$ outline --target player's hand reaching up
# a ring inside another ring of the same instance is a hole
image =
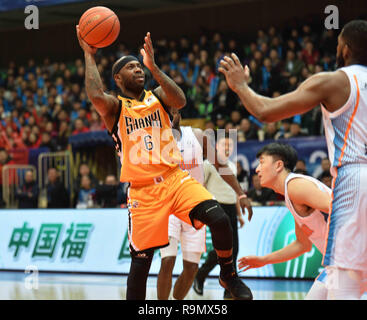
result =
[[[220,66],[218,69],[218,71],[224,74],[228,85],[234,92],[239,92],[242,88],[247,86],[250,78],[250,71],[247,66],[243,67],[239,59],[236,54],[232,53],[231,57],[225,56],[220,62]]]
[[[262,256],[246,256],[239,259],[238,260],[238,268],[243,272],[253,268],[258,268],[263,266],[267,264],[265,262]],[[245,268],[242,270],[240,269]]]
[[[143,62],[146,67],[151,71],[155,67],[154,52],[153,46],[151,38],[150,32],[148,32],[144,39],[145,42],[142,49],[141,48],[140,52],[143,58]]]
[[[93,55],[97,52],[98,48],[88,45],[81,37],[79,27],[79,25],[77,25],[76,28],[77,35],[79,43],[81,47],[84,51],[85,52],[89,53]]]

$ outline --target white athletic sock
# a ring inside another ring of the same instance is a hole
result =
[[[327,298],[328,291],[325,284],[323,282],[316,280],[315,280],[311,288],[307,294],[305,298],[305,300],[326,300]]]
[[[363,272],[355,270],[347,269],[342,269],[334,266],[332,267],[326,267],[327,275],[326,288],[328,289],[328,293],[327,300],[359,300],[361,297],[362,273]]]

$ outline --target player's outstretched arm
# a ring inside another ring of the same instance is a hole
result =
[[[249,269],[261,267],[265,265],[270,264],[280,263],[291,260],[311,250],[312,248],[312,243],[304,233],[297,223],[295,223],[296,240],[291,243],[285,247],[281,249],[264,256],[246,256],[238,259],[238,266],[241,271],[245,271]]]
[[[336,110],[344,104],[348,99],[350,88],[348,79],[345,73],[341,71],[333,72],[323,72],[312,76],[305,81],[294,91],[275,98],[269,98],[255,93],[247,84],[250,77],[250,71],[248,67],[243,68],[237,56],[233,53],[230,57],[226,56],[220,63],[219,71],[225,75],[228,86],[238,95],[245,108],[254,116],[262,122],[272,122],[277,121],[291,117],[295,115],[304,113],[312,109],[322,103],[331,112]]]
[[[94,56],[97,50],[97,48],[89,46],[80,36],[79,26],[76,26],[77,36],[81,47],[84,51],[85,59],[85,80],[86,92],[90,100],[95,107],[97,111],[104,121],[108,129],[111,131],[114,123],[116,115],[118,111],[118,100],[114,96],[104,93],[102,81],[95,62]]]
[[[148,32],[144,39],[145,41],[144,45],[140,52],[143,57],[143,61],[144,65],[148,68],[154,78],[160,86],[153,91],[156,93],[166,106],[175,108],[180,109],[184,107],[186,103],[186,98],[181,88],[170,78],[163,72],[161,71],[155,63],[154,56],[154,50],[151,38],[150,32]]]

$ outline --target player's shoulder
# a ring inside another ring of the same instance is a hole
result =
[[[343,69],[337,69],[339,70],[331,71],[326,71],[317,73],[311,76],[309,79],[324,87],[338,87],[347,85],[349,81],[347,75]]]
[[[313,181],[312,177],[308,177],[301,175],[295,175],[289,178],[287,184],[287,190],[288,194],[290,197],[294,196],[298,196],[306,193],[307,192],[311,192],[317,189],[316,181]]]

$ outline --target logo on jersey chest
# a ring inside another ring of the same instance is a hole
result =
[[[126,128],[126,132],[128,135],[135,131],[139,129],[142,129],[150,127],[157,127],[162,128],[162,122],[159,108],[152,113],[144,117],[136,118],[125,116],[124,116]]]

